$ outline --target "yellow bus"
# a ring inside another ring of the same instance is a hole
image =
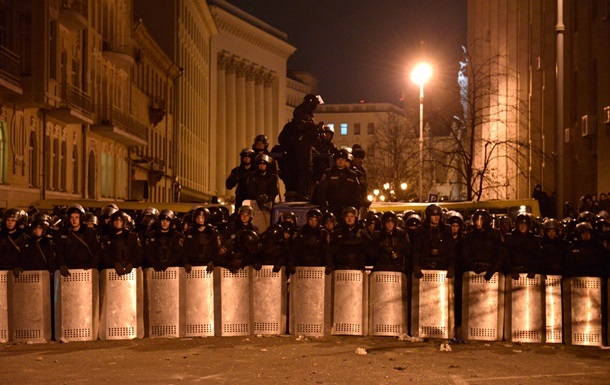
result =
[[[499,215],[506,215],[514,220],[519,212],[525,212],[530,213],[536,217],[540,217],[540,208],[537,200],[533,199],[523,199],[519,200],[494,200],[474,202],[428,202],[424,203],[390,202],[375,202],[371,205],[370,209],[378,212],[393,211],[400,214],[406,210],[412,210],[421,216],[427,206],[434,203],[448,210],[456,211],[463,215],[465,219],[469,218],[477,209],[486,209],[490,214]]]

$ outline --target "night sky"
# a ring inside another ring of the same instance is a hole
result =
[[[288,42],[298,49],[289,60],[287,68],[308,71],[320,80],[320,93],[326,103],[355,103],[361,100],[368,102],[398,102],[406,87],[414,87],[409,78],[410,70],[422,53],[420,41],[424,41],[425,58],[434,66],[434,78],[445,81],[456,79],[461,55],[461,46],[466,42],[466,26],[467,0],[385,0],[375,1],[333,0],[327,1],[301,0],[228,0],[232,4],[272,26],[288,34]]]

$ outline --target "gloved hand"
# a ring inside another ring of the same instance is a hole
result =
[[[325,269],[325,273],[326,275],[330,275],[334,270],[335,269],[331,266],[327,266]]]
[[[252,266],[253,266],[254,269],[258,271],[262,269],[262,265],[261,263],[257,261],[258,262],[254,262]]]
[[[535,278],[536,273],[534,271],[530,271],[529,273],[528,271],[527,278],[531,279]]]
[[[13,274],[15,278],[18,278],[19,276],[23,271],[24,270],[20,267],[15,267],[12,271]]]
[[[268,199],[267,195],[265,194],[261,194],[263,195],[259,195],[256,199],[257,204],[261,207],[265,205],[267,203]]]
[[[485,273],[484,278],[486,281],[490,281],[493,277],[495,273],[495,272],[490,270]]]
[[[65,265],[61,265],[60,268],[60,274],[65,277],[67,277],[71,275],[67,266]]]
[[[212,273],[214,269],[214,267],[215,267],[213,262],[211,261],[207,264],[206,269],[206,270],[208,273]]]
[[[272,270],[275,274],[276,273],[280,271],[282,266],[280,265],[282,264],[278,264],[274,265],[274,266]]]
[[[124,274],[128,274],[132,271],[134,267],[133,264],[129,263],[124,267]]]
[[[416,265],[413,269],[413,273],[415,278],[419,279],[423,278],[423,273],[421,267],[417,266]]]
[[[453,267],[449,267],[447,270],[446,278],[449,279],[454,278],[455,273],[455,269]]]
[[[192,270],[192,265],[187,263],[185,265],[184,263],[184,268],[186,273],[190,273]]]
[[[125,270],[122,265],[118,262],[115,262],[114,267],[115,270],[118,275],[120,276],[125,274]]]
[[[518,280],[519,278],[519,273],[517,272],[513,272],[515,271],[511,272],[511,276],[513,280]]]

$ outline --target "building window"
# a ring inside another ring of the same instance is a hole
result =
[[[28,150],[29,154],[29,183],[30,187],[38,187],[38,158],[37,141],[36,132],[32,131],[30,134]]]
[[[6,122],[0,122],[0,184],[6,183],[6,179],[8,158],[7,150]]]
[[[61,165],[61,190],[63,191],[67,191],[67,162],[68,164],[67,157],[67,145],[65,141],[63,141],[61,147],[61,153],[60,157]]]
[[[76,145],[73,146],[72,159],[73,183],[73,185],[72,189],[74,193],[78,193],[79,191],[79,177],[78,156],[78,150]]]
[[[353,127],[354,131],[354,135],[360,135],[360,130],[361,126],[360,123],[355,123]]]
[[[55,138],[53,141],[53,174],[52,183],[53,181],[52,188],[55,189],[59,189],[60,162],[60,152],[59,139]]]
[[[45,176],[44,180],[45,184],[45,189],[51,189],[51,170],[52,158],[51,139],[49,135],[45,136],[45,141],[44,168]]]
[[[108,155],[106,152],[102,152],[101,157],[101,162],[102,182],[101,191],[102,197],[107,197],[108,195]]]
[[[343,135],[347,135],[348,133],[348,124],[346,123],[341,123],[340,126],[340,134]]]
[[[96,172],[97,169],[95,153],[91,150],[89,153],[88,165],[88,169],[87,173],[88,173],[87,183],[88,195],[89,199],[96,199],[97,189],[96,181],[97,177]]]
[[[57,79],[57,50],[58,52],[57,45],[57,21],[51,21],[50,24],[49,45],[50,43],[49,50],[49,65],[50,71],[49,76],[53,79]]]
[[[367,128],[367,134],[369,135],[373,135],[374,133],[375,127],[374,123],[368,123]]]

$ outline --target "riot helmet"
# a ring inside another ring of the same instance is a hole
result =
[[[519,213],[516,218],[515,222],[515,226],[520,232],[519,227],[521,225],[526,225],[526,232],[531,230],[532,228],[532,220],[531,216],[526,213]]]
[[[99,221],[97,216],[90,212],[86,212],[85,215],[84,219],[84,223],[89,227],[94,228],[98,226],[99,225]]]
[[[163,209],[165,210],[161,210],[158,216],[159,221],[166,220],[170,221],[172,223],[174,222],[176,218],[175,214],[172,210],[168,209]]]
[[[102,209],[100,217],[103,220],[109,219],[112,214],[119,210],[118,206],[116,204],[112,203],[107,205]]]
[[[490,227],[491,225],[491,218],[490,213],[483,209],[478,209],[473,213],[472,218],[472,225],[473,225],[475,229],[486,229]],[[507,232],[511,230],[509,228],[509,230]]]
[[[543,227],[544,235],[547,238],[552,238],[559,237],[561,234],[563,230],[563,226],[560,221],[554,218],[549,218],[544,221],[542,227]],[[554,234],[555,235],[551,235],[549,234]]]
[[[199,217],[203,217],[204,221],[204,225],[205,224],[210,220],[211,215],[210,210],[204,207],[198,207],[193,211],[192,216],[192,225],[195,226],[201,226],[201,225],[197,223],[197,221]]]
[[[159,215],[159,211],[157,208],[153,207],[147,207],[141,211],[140,216],[143,217],[149,215],[155,216],[155,217]]]
[[[123,230],[123,229],[127,229],[129,225],[129,220],[130,220],[125,212],[121,210],[119,210],[115,212],[110,216],[110,220],[111,226],[116,230],[114,231],[119,232]]]
[[[577,223],[587,222],[591,224],[594,224],[596,219],[596,215],[589,211],[584,211],[580,213],[577,220]]]

